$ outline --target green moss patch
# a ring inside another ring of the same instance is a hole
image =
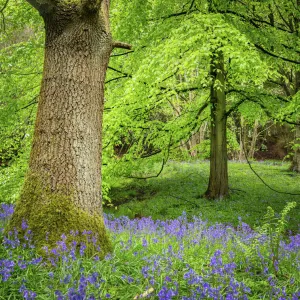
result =
[[[67,238],[67,244],[75,240],[79,244],[82,242],[86,243],[87,249],[86,253],[93,256],[97,251],[97,255],[102,258],[108,253],[112,251],[112,246],[104,225],[103,217],[97,214],[91,214],[76,206],[72,201],[72,197],[64,195],[63,193],[57,193],[51,192],[49,188],[45,187],[41,182],[46,182],[41,180],[35,175],[28,175],[24,185],[20,199],[17,204],[15,211],[8,225],[6,232],[15,228],[22,236],[22,222],[26,221],[33,235],[33,242],[40,252],[45,246],[50,249],[56,247],[56,242],[60,240],[63,233]],[[92,241],[87,239],[86,232],[90,232],[97,237],[97,243],[93,243]]]

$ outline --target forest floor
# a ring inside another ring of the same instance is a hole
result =
[[[30,229],[24,229],[24,237],[11,233],[4,237],[4,227],[13,213],[13,205],[0,203],[0,300],[15,299],[66,300],[74,299],[83,300],[109,299],[120,300],[144,299],[163,300],[179,299],[184,300],[212,299],[225,300],[250,299],[248,300],[271,299],[293,300],[300,299],[300,259],[299,208],[300,196],[290,193],[299,194],[299,175],[287,171],[289,165],[276,162],[253,163],[253,167],[268,184],[275,189],[291,194],[277,193],[266,187],[249,168],[247,164],[229,162],[229,171],[231,197],[218,201],[210,201],[201,197],[207,187],[209,171],[209,162],[168,162],[160,177],[144,180],[117,180],[110,193],[114,206],[106,209],[105,221],[113,246],[113,251],[99,261],[98,252],[92,253],[86,251],[88,242],[97,245],[97,236],[88,231],[82,233],[86,238],[86,243],[67,242],[64,234],[55,248],[41,255],[31,242],[32,234]],[[279,214],[274,217],[269,209],[268,213],[269,217],[264,219],[269,205]],[[286,215],[288,223],[287,228],[284,224]]]
[[[283,209],[287,202],[296,201],[298,206],[290,212],[288,228],[294,232],[299,229],[300,213],[300,174],[288,171],[289,164],[276,161],[252,162],[253,168],[259,175],[273,190],[269,188],[256,176],[247,163],[229,162],[229,175],[230,197],[219,201],[208,200],[202,197],[208,185],[209,171],[209,162],[205,161],[183,162],[170,161],[166,166],[159,177],[145,180],[124,179],[117,182],[113,185],[109,194],[113,207],[105,207],[105,212],[120,216],[124,215],[133,218],[146,217],[150,216],[154,219],[173,219],[181,215],[184,210],[189,218],[195,215],[212,223],[238,224],[239,219],[253,227],[259,225],[269,205],[278,213]]]

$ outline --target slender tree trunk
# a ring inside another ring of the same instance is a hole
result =
[[[240,137],[239,135],[240,141],[240,145],[239,160],[240,162],[245,161],[245,154],[244,150],[247,151],[247,141],[246,128],[247,124],[246,124],[244,119],[241,115],[240,122]]]
[[[102,214],[101,177],[102,122],[104,93],[104,83],[106,70],[113,45],[108,24],[108,9],[107,2],[103,0],[100,5],[93,1],[87,2],[82,1],[77,5],[58,4],[54,7],[49,4],[48,10],[42,10],[39,3],[35,3],[35,7],[41,9],[45,24],[46,35],[44,69],[33,141],[28,172],[19,202],[10,224],[10,228],[16,227],[20,228],[22,220],[27,220],[29,227],[33,232],[36,243],[42,245],[47,232],[49,245],[54,244],[63,232],[67,234],[72,230],[80,233],[91,230],[98,235],[101,250],[103,255],[111,249],[109,239],[105,232]]]
[[[252,138],[250,147],[248,155],[249,158],[252,159],[254,158],[255,151],[257,139],[258,137],[258,133],[259,121],[257,120],[255,120],[253,130]]]
[[[300,126],[295,126],[295,143],[296,145],[293,160],[291,165],[290,170],[300,173]]]
[[[295,128],[295,150],[293,160],[290,169],[293,171],[300,173],[300,126],[296,125]],[[296,71],[295,74],[294,84],[294,88],[293,95],[294,95],[300,91],[300,71]],[[300,121],[298,118],[298,122]]]
[[[205,135],[207,130],[208,124],[208,122],[206,121],[204,122],[203,123],[200,128],[199,137],[199,141],[200,145],[205,139]]]
[[[213,54],[211,65],[211,75],[213,79],[211,90],[211,95],[210,99],[211,105],[211,142],[210,165],[210,173],[208,189],[205,193],[205,196],[210,199],[221,199],[229,195],[228,180],[227,151],[226,126],[227,119],[226,116],[226,105],[225,84],[224,63],[223,52],[219,51]]]

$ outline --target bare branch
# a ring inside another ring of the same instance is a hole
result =
[[[134,50],[132,50],[130,51],[118,54],[113,54],[109,57],[116,57],[126,55],[134,52]]]
[[[9,0],[6,0],[6,1],[1,9],[0,8],[0,13],[2,17],[2,24],[3,30],[5,33],[6,29],[5,20],[4,11],[7,6],[9,2]]]
[[[132,45],[130,45],[130,44],[118,41],[114,41],[112,46],[114,47],[112,48],[119,48],[131,50],[132,49]]]
[[[116,77],[109,80],[104,83],[107,84],[113,81],[115,81],[123,78],[127,78],[129,77],[124,75],[122,76]]]
[[[26,105],[22,107],[15,112],[18,112],[19,111],[27,108],[38,103],[38,95],[36,96]]]
[[[149,176],[145,177],[141,177],[129,176],[125,176],[126,178],[133,179],[145,179],[143,180],[147,179],[159,177],[159,176],[163,170],[166,162],[164,158],[163,157],[161,169],[159,171],[156,175]]]
[[[198,11],[197,9],[189,9],[189,10],[176,13],[171,14],[166,16],[163,16],[159,18],[150,19],[147,21],[152,21],[165,20],[172,17],[176,17],[185,15]]]
[[[268,183],[267,184],[263,178],[255,171],[250,162],[248,156],[246,152],[244,143],[243,142],[242,143],[243,139],[241,139],[243,150],[247,163],[252,171],[259,179],[263,184],[271,190],[277,193],[290,195],[295,196],[299,196],[300,194],[300,193],[292,193],[288,192],[280,191],[271,187]]]
[[[108,65],[108,69],[109,69],[125,76],[125,77],[129,77],[132,78],[132,75],[122,71],[109,66]]]
[[[0,13],[2,13],[5,9],[7,6],[9,2],[9,0],[6,0],[6,1],[3,6],[0,10]]]

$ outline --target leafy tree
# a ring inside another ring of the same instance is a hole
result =
[[[48,237],[47,243],[51,245],[57,241],[62,233],[75,232],[91,231],[98,235],[102,255],[111,250],[109,239],[105,231],[102,215],[101,190],[101,147],[104,82],[106,70],[111,52],[114,47],[121,47],[130,48],[129,45],[113,41],[110,31],[109,18],[109,4],[108,0],[98,1],[45,1],[27,0],[43,18],[45,26],[45,47],[44,70],[28,171],[23,189],[14,214],[9,225],[9,229],[16,228],[21,230],[23,222],[27,220],[29,226],[33,232],[36,243],[40,246],[45,242],[46,233]],[[83,238],[80,234],[79,239]]]
[[[0,180],[1,184],[0,195],[2,201],[13,202],[18,198],[24,175],[29,157],[29,151],[32,139],[32,134],[36,111],[36,105],[40,86],[43,54],[43,43],[44,37],[42,23],[38,14],[24,1],[19,0],[15,1],[0,1],[0,7],[6,8],[3,11],[4,17],[0,23],[0,103]]]
[[[142,177],[143,164],[148,167],[144,159],[158,154],[164,165],[165,158],[198,131],[204,121],[212,120],[211,131],[216,130],[216,123],[225,123],[232,112],[247,101],[233,90],[244,90],[245,87],[260,88],[267,77],[268,68],[259,58],[256,51],[247,38],[226,21],[222,14],[211,12],[207,2],[191,1],[182,6],[182,2],[162,3],[150,0],[139,14],[139,18],[129,32],[124,31],[125,26],[119,25],[129,21],[116,16],[119,26],[116,32],[119,38],[131,41],[137,46],[133,52],[114,57],[111,61],[108,87],[109,91],[106,106],[107,111],[106,118],[115,122],[106,121],[105,133],[106,145],[111,145],[111,158],[114,154],[112,146],[126,140],[128,147],[126,155],[121,159],[137,169],[136,176]],[[216,156],[211,150],[211,183],[205,195],[210,198],[222,198],[228,195],[226,136],[226,129],[222,124],[220,139],[214,132],[211,136],[213,149],[218,142],[222,149]],[[223,107],[218,116],[218,121],[213,119],[221,106],[213,102],[222,98]],[[214,57],[220,52],[224,61],[223,65]],[[128,18],[133,19],[133,12],[129,8]],[[125,63],[118,60],[126,55]],[[122,2],[118,2],[117,7],[122,7]],[[221,173],[217,166],[225,171]],[[128,175],[128,166],[124,173]],[[131,4],[138,10],[138,5]],[[126,118],[119,118],[120,114]]]
[[[291,169],[300,172],[299,126],[299,107],[300,69],[299,51],[297,47],[299,43],[300,9],[300,2],[297,0],[288,1],[290,0],[277,1],[271,0],[255,2],[251,1],[225,1],[211,0],[211,6],[214,11],[224,14],[228,20],[244,33],[260,52],[264,60],[268,61],[274,70],[269,74],[265,87],[269,96],[263,95],[264,101],[259,100],[258,102],[268,115],[274,119],[295,125],[295,130],[294,157]],[[270,103],[270,98],[274,98]]]

